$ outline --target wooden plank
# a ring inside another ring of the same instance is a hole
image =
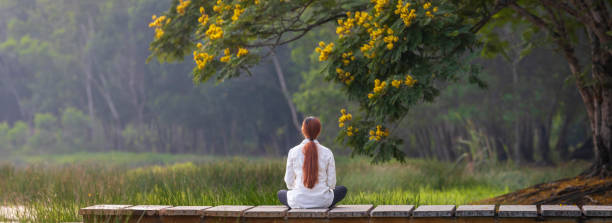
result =
[[[582,215],[579,207],[575,205],[541,205],[540,207],[541,211],[541,215],[547,217],[578,217]]]
[[[538,217],[537,208],[535,205],[500,205],[498,212],[498,216],[501,217],[514,217],[519,218],[532,217]]]
[[[119,210],[125,208],[133,206],[131,205],[115,205],[104,204],[100,205],[96,205],[83,208],[79,209],[79,215],[117,215],[119,212]]]
[[[370,217],[335,217],[333,218],[328,218],[328,223],[370,223]]]
[[[203,221],[203,216],[199,215],[175,215],[169,216],[171,215],[167,215],[165,216],[160,216],[160,219],[161,223],[202,223]]]
[[[162,216],[198,216],[203,215],[203,211],[207,209],[213,207],[211,206],[177,206],[175,207],[167,208],[160,210],[159,214]]]
[[[495,216],[495,205],[462,205],[457,207],[455,211],[455,215],[459,217],[490,217]]]
[[[242,216],[243,212],[254,207],[255,206],[242,206],[224,205],[220,205],[222,206],[217,206],[204,210],[204,212],[205,216],[224,217],[238,217]]]
[[[133,206],[121,209],[117,212],[122,215],[135,215],[154,216],[159,215],[159,211],[162,209],[167,208],[169,208],[173,206],[163,205],[136,205],[138,206]]]
[[[287,212],[287,217],[292,218],[326,218],[329,210],[329,209],[324,208],[326,209],[292,209]]]
[[[589,217],[585,219],[587,220],[582,221],[585,223],[612,223],[612,218],[608,217]]]
[[[241,218],[239,217],[235,217],[217,216],[205,216],[204,219],[205,219],[204,222],[207,223],[241,223]]]
[[[411,218],[409,217],[371,217],[370,219],[370,223],[411,223]]]
[[[538,218],[533,218],[540,220],[537,222],[544,223],[583,223],[583,219],[582,219],[578,217],[540,217]]]
[[[285,217],[288,210],[288,207],[283,205],[282,206],[262,205],[263,206],[258,206],[245,211],[244,213],[244,217],[263,218],[281,218]]]
[[[414,205],[379,205],[371,211],[370,214],[371,217],[410,217],[411,214],[414,209]]]
[[[410,223],[456,223],[456,218],[450,217],[414,217],[413,219],[412,217]]]
[[[286,219],[285,218],[267,217],[250,217],[246,218],[246,217],[241,219],[243,220],[239,222],[242,223],[287,223]]]
[[[456,223],[495,223],[496,221],[495,217],[489,216],[480,216],[474,217],[466,216],[456,217]]]
[[[327,218],[298,218],[292,217],[294,218],[287,218],[287,223],[329,223],[329,219]]]
[[[328,213],[328,217],[331,218],[343,218],[364,217],[369,217],[369,213],[372,209],[374,205],[368,204],[364,205],[339,205],[331,209]]]
[[[582,210],[585,216],[590,217],[612,217],[612,206],[604,205],[584,205],[583,207],[582,205]]]
[[[528,217],[530,218],[523,217],[498,217],[497,219],[496,217],[496,223],[534,223],[539,222],[541,223],[541,221],[536,221],[539,220],[535,217]],[[498,216],[499,216],[499,212],[498,211]]]
[[[453,213],[455,209],[455,205],[423,205],[416,208],[413,212],[413,216],[416,217],[449,217],[453,216]]]
[[[83,215],[83,223],[92,223],[113,222],[129,222],[129,219],[133,216],[123,215],[91,215],[85,214],[87,215]]]

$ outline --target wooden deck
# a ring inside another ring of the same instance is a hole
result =
[[[85,223],[102,222],[159,223],[302,223],[439,223],[507,223],[530,222],[565,223],[612,223],[612,206],[585,205],[581,207],[574,205],[462,205],[424,205],[417,207],[413,205],[383,205],[375,206],[367,204],[365,205],[340,205],[331,209],[289,209],[284,206],[231,206],[227,205],[217,206],[185,206],[153,205],[96,205],[80,209],[78,214],[82,215]]]

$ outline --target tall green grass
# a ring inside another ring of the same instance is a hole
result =
[[[278,158],[252,158],[192,157],[191,161],[171,156],[154,159],[151,163],[163,163],[163,165],[151,165],[138,161],[139,165],[132,165],[127,157],[114,161],[103,158],[99,161],[91,160],[84,162],[62,162],[63,157],[43,163],[34,162],[19,166],[5,164],[0,167],[0,199],[7,205],[24,205],[28,211],[22,215],[23,221],[32,220],[49,222],[81,220],[77,213],[79,208],[96,204],[143,204],[198,205],[242,204],[250,205],[277,204],[276,191],[285,187],[283,180],[285,160]],[[471,169],[459,164],[414,159],[402,164],[394,162],[381,165],[370,165],[366,159],[337,157],[337,169],[338,185],[345,185],[350,190],[343,204],[367,203],[374,204],[462,204],[503,194],[529,185],[575,175],[587,165],[583,163],[570,163],[554,168],[519,167],[508,164]]]

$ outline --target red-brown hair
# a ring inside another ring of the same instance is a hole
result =
[[[302,132],[305,138],[309,140],[303,148],[304,157],[303,172],[303,184],[308,188],[312,189],[318,180],[318,154],[317,147],[314,141],[318,136],[320,132],[321,128],[321,123],[317,118],[313,117],[307,117],[302,124]]]

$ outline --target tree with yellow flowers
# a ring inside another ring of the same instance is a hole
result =
[[[339,127],[343,129],[340,138],[357,153],[373,156],[375,161],[384,161],[394,158],[402,160],[404,156],[398,148],[402,140],[393,137],[391,130],[399,120],[405,117],[410,107],[420,102],[433,100],[439,92],[434,82],[452,80],[463,74],[474,75],[476,70],[470,63],[461,63],[466,51],[476,45],[475,36],[470,30],[472,26],[456,13],[456,6],[450,3],[410,2],[382,0],[374,1],[306,1],[302,0],[272,1],[241,0],[235,1],[196,1],[178,0],[168,12],[161,16],[154,15],[150,26],[155,28],[155,40],[151,45],[152,54],[162,61],[181,59],[190,53],[196,65],[193,71],[194,82],[203,82],[214,76],[218,80],[234,77],[246,72],[275,47],[298,39],[311,30],[324,24],[336,22],[338,39],[330,43],[321,42],[313,49],[319,53],[319,60],[327,65],[327,79],[342,83],[350,98],[359,102],[365,113],[353,119],[350,111],[343,110],[339,119]]]
[[[393,130],[403,118],[415,119],[420,117],[409,117],[409,108],[420,103],[433,101],[443,84],[463,79],[484,87],[478,76],[478,67],[470,63],[475,50],[486,49],[502,49],[505,43],[493,40],[492,28],[482,29],[485,25],[493,26],[521,22],[532,25],[529,31],[540,30],[547,33],[547,42],[553,43],[564,52],[588,111],[598,157],[592,172],[597,174],[610,172],[612,165],[612,90],[609,86],[612,81],[612,64],[609,5],[602,0],[595,0],[582,4],[548,0],[440,0],[436,1],[422,0],[233,0],[202,1],[175,0],[169,11],[159,16],[153,16],[151,27],[155,28],[155,39],[151,44],[152,56],[162,61],[174,61],[192,53],[196,66],[193,71],[193,81],[198,82],[206,81],[213,76],[218,80],[236,77],[256,64],[276,47],[299,39],[312,30],[330,23],[335,24],[337,37],[332,43],[320,42],[312,47],[319,55],[319,60],[326,65],[327,79],[339,83],[350,99],[359,103],[361,112],[342,110],[339,117],[340,140],[353,148],[354,153],[371,156],[374,162],[405,158],[403,152],[398,148],[403,141],[393,135]],[[588,31],[594,53],[592,71],[582,69],[574,54],[575,27],[581,27]],[[591,72],[593,78],[585,78],[584,72]],[[581,13],[590,10],[590,14]]]

